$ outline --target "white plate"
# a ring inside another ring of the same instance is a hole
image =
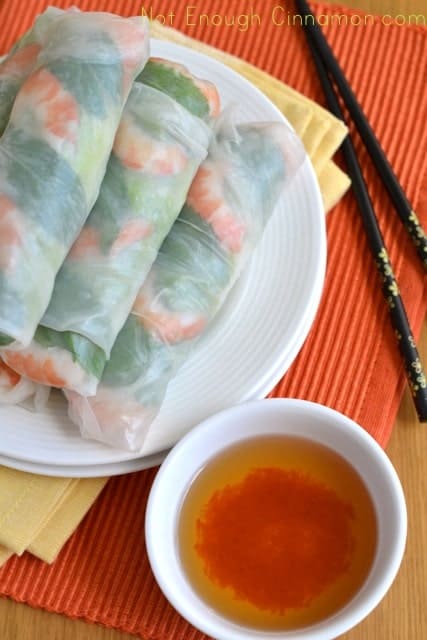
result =
[[[78,478],[101,477],[107,477],[131,473],[160,465],[163,461],[169,450],[155,454],[115,463],[88,466],[70,465],[65,466],[33,463],[25,460],[16,459],[0,455],[0,465],[31,473],[59,477]]]
[[[234,289],[212,328],[170,386],[162,409],[151,429],[141,452],[137,454],[116,450],[95,442],[81,439],[76,428],[67,418],[65,402],[59,394],[54,393],[45,412],[38,414],[16,407],[0,407],[0,462],[20,469],[53,475],[88,476],[127,472],[157,464],[162,457],[161,452],[175,444],[191,427],[215,412],[246,400],[264,397],[279,380],[294,360],[309,332],[320,300],[324,279],[326,259],[325,217],[319,189],[312,166],[307,159],[292,185],[281,199],[248,268]],[[157,41],[152,42],[152,54],[169,58],[185,64],[192,72],[215,83],[220,92],[223,106],[233,103],[237,105],[234,120],[239,121],[284,121],[282,114],[258,89],[233,71],[211,58],[174,44]]]

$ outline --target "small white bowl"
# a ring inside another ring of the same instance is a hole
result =
[[[164,461],[154,482],[147,506],[145,531],[148,555],[156,580],[166,597],[179,613],[197,628],[218,640],[332,640],[355,626],[375,608],[391,586],[401,563],[406,542],[407,518],[405,499],[399,479],[388,457],[372,437],[352,420],[337,412],[321,405],[301,400],[287,399],[270,399],[245,403],[223,411],[202,422],[185,436],[172,450]],[[235,623],[220,615],[205,603],[192,588],[180,563],[177,541],[177,526],[182,500],[196,472],[220,451],[239,440],[270,434],[284,434],[301,436],[323,444],[339,453],[359,472],[371,494],[377,515],[378,537],[376,556],[367,580],[351,601],[334,615],[314,625],[292,631],[274,632],[258,631]]]

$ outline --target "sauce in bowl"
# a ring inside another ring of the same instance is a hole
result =
[[[185,495],[180,512],[178,526],[178,545],[181,564],[194,591],[214,610],[236,623],[263,630],[290,630],[313,624],[332,615],[345,606],[360,589],[369,574],[375,555],[377,543],[377,521],[372,499],[361,477],[345,459],[326,446],[304,438],[288,435],[259,436],[233,444],[216,455],[197,474]]]

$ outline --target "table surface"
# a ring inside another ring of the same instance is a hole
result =
[[[340,640],[388,640],[393,637],[399,640],[420,640],[427,637],[427,617],[425,612],[427,605],[427,558],[424,552],[424,543],[427,539],[427,475],[424,471],[427,454],[427,426],[420,426],[409,395],[406,390],[387,451],[401,479],[407,499],[409,526],[407,547],[403,564],[396,580],[385,599],[367,619],[350,632],[342,636]],[[38,610],[4,599],[0,599],[0,640],[33,640],[38,637],[47,640],[130,640],[133,636],[99,626]],[[427,0],[330,0],[331,4],[340,4],[362,9],[375,14],[387,13],[394,15],[427,14]],[[425,324],[419,345],[423,361],[427,363],[427,324]]]

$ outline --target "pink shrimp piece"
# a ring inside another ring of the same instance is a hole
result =
[[[36,61],[38,55],[41,49],[40,45],[34,43],[23,47],[7,58],[0,66],[0,77],[15,76],[24,77],[30,73]]]
[[[88,226],[83,228],[73,245],[68,255],[69,258],[79,260],[86,258],[93,258],[100,255],[100,234],[98,230]]]
[[[215,118],[219,115],[221,107],[219,94],[217,89],[214,84],[206,80],[203,80],[193,76],[185,66],[179,63],[165,59],[152,57],[150,60],[177,70],[182,75],[192,80],[195,85],[206,99],[209,106],[209,115]]]
[[[19,261],[20,255],[20,249],[24,243],[23,241],[24,235],[24,226],[22,223],[21,218],[14,202],[5,195],[0,193],[0,268],[4,270],[13,270]]]
[[[56,366],[54,360],[47,355],[40,359],[30,352],[21,351],[5,350],[3,354],[4,358],[9,366],[15,371],[28,378],[42,384],[60,388],[64,387],[65,381],[56,370]]]
[[[158,300],[153,299],[149,281],[147,281],[136,300],[132,312],[138,317],[145,328],[150,332],[166,343],[173,344],[194,338],[202,332],[206,325],[206,318],[195,313],[187,312],[180,313],[167,310],[160,304]]]
[[[234,212],[224,200],[223,192],[222,175],[206,162],[199,170],[193,182],[187,197],[187,202],[192,209],[203,219],[211,225],[215,234],[223,244],[225,248],[235,253],[240,252],[245,232],[245,226],[239,215]]]
[[[122,59],[124,73],[122,90],[125,94],[129,90],[135,71],[138,67],[142,58],[144,57],[144,53],[147,49],[147,34],[140,21],[125,20],[106,14],[100,14],[100,17],[104,22],[106,29],[113,39],[115,44],[120,52]]]
[[[217,89],[213,83],[195,78],[194,81],[196,85],[205,97],[209,105],[209,113],[211,117],[216,118],[220,115],[221,106],[220,97]]]
[[[54,142],[67,141],[75,145],[77,141],[79,117],[79,107],[74,97],[63,88],[57,77],[46,69],[42,68],[29,75],[19,92],[12,110],[11,119],[19,118],[23,112],[29,109],[35,114],[44,130],[52,136]]]
[[[16,386],[20,382],[21,378],[20,374],[19,374],[8,366],[7,364],[0,360],[0,388],[12,388]]]
[[[120,253],[124,249],[150,236],[153,230],[153,226],[143,220],[134,219],[126,222],[112,246],[110,252],[114,256]]]
[[[130,119],[123,119],[117,132],[113,148],[114,152],[123,164],[125,166],[131,169],[147,172],[156,175],[174,175],[183,171],[188,162],[188,158],[182,148],[175,144],[169,144],[152,139],[131,122]]]

